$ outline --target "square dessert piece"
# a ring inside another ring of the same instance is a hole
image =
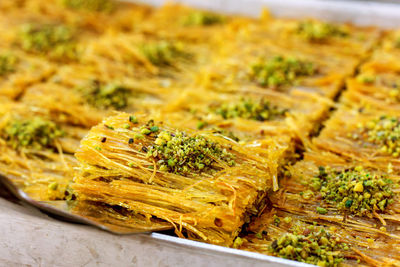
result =
[[[144,116],[123,113],[106,119],[100,124],[92,128],[87,137],[82,140],[80,150],[75,154],[80,163],[80,170],[74,180],[73,188],[77,201],[74,212],[89,217],[94,220],[105,220],[114,224],[134,228],[151,229],[152,225],[162,223],[174,228],[177,235],[216,244],[230,246],[240,231],[243,224],[249,221],[250,217],[258,214],[266,206],[265,198],[277,183],[277,164],[283,152],[281,147],[270,145],[269,156],[265,157],[265,149],[250,145],[241,145],[230,139],[212,132],[197,132],[187,129],[170,128],[167,124],[148,119]]]
[[[313,20],[303,20],[277,19],[265,14],[262,18],[257,20],[240,18],[234,18],[227,23],[225,31],[214,41],[217,48],[210,64],[199,75],[199,80],[210,89],[233,92],[251,89],[255,91],[272,90],[287,92],[293,89],[313,92],[333,99],[343,87],[345,79],[353,74],[360,61],[368,56],[380,36],[381,31],[375,28],[359,27],[347,24],[334,24]]]
[[[0,175],[5,176],[17,186],[29,195],[32,199],[39,200],[62,200],[66,197],[65,193],[69,184],[72,180],[74,171],[73,168],[77,166],[77,162],[73,154],[79,146],[79,141],[87,131],[77,126],[69,124],[65,121],[60,121],[58,116],[52,113],[47,109],[30,106],[23,103],[17,103],[4,98],[0,98]]]
[[[326,121],[325,126],[318,137],[313,140],[313,144],[319,149],[335,153],[350,161],[359,161],[368,166],[384,171],[391,169],[398,171],[400,167],[399,158],[400,151],[398,134],[399,130],[400,120],[396,109],[383,108],[379,110],[371,106],[359,105],[360,102],[349,106],[343,103],[338,110],[333,113],[330,119]]]
[[[310,135],[316,132],[320,123],[328,114],[329,108],[334,104],[331,100],[315,94],[294,89],[291,94],[269,90],[258,92],[239,92],[234,94],[210,91],[200,87],[200,88],[187,89],[184,93],[177,91],[172,97],[168,104],[163,107],[158,117],[177,127],[187,127],[199,130],[212,130],[224,133],[239,142],[244,142],[271,138],[280,139],[287,145],[292,146],[298,141],[307,142]]]

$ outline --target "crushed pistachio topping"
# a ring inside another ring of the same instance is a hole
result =
[[[392,155],[394,157],[399,157],[400,153],[400,119],[393,117],[382,116],[377,119],[372,120],[364,124],[358,125],[360,133],[353,135],[353,139],[362,139],[380,146],[380,151],[384,153]]]
[[[273,224],[278,227],[279,227],[281,220],[280,219],[277,215],[273,215]]]
[[[321,22],[309,20],[304,21],[300,22],[299,23],[295,32],[308,41],[313,42],[320,42],[325,41],[329,38],[334,37],[345,37],[350,34],[342,27],[328,23]]]
[[[263,231],[261,231],[257,233],[256,232],[255,237],[259,239],[263,239],[263,235],[266,233]]]
[[[224,22],[224,17],[220,16],[220,15],[209,12],[203,11],[196,11],[191,13],[183,19],[183,25],[188,26],[209,26],[222,23]]]
[[[316,74],[316,69],[313,63],[293,58],[286,58],[281,56],[277,56],[267,61],[261,61],[252,65],[250,74],[251,78],[262,86],[273,87],[278,87],[284,85],[290,85],[294,84],[299,77],[306,76],[310,76]]]
[[[243,245],[244,242],[248,240],[244,239],[246,238],[236,237],[233,243],[232,247],[237,249],[238,248]]]
[[[325,208],[321,207],[317,207],[316,210],[316,212],[323,215],[328,213],[328,210]]]
[[[229,119],[238,117],[246,119],[261,121],[271,120],[275,118],[283,116],[286,111],[277,107],[271,104],[263,98],[255,100],[251,99],[246,99],[242,98],[239,102],[233,103],[224,103],[219,106],[212,111],[221,116],[225,119]]]
[[[172,43],[166,40],[157,42],[144,44],[140,48],[140,52],[153,64],[157,66],[172,66],[177,57],[178,58],[188,57],[188,53],[184,51],[184,46],[180,43]]]
[[[145,135],[149,135],[153,133],[157,133],[153,146],[147,148],[147,156],[153,158],[156,162],[160,170],[181,175],[189,175],[195,173],[206,173],[211,174],[220,169],[222,164],[229,166],[235,166],[235,156],[222,146],[202,136],[188,136],[185,132],[179,131],[174,132],[164,131],[160,131],[157,126],[148,125],[140,130],[141,134]]]
[[[283,220],[284,223],[289,224],[291,223],[293,219],[291,218],[293,217],[284,217]]]
[[[384,212],[388,204],[392,204],[394,194],[392,190],[393,181],[384,177],[384,176],[372,173],[359,166],[352,169],[342,170],[344,171],[331,170],[327,171],[324,167],[319,167],[319,174],[315,177],[312,180],[311,186],[314,190],[319,192],[324,200],[329,203],[336,204],[337,209],[344,212],[360,216],[369,215],[374,211]],[[327,212],[326,208],[317,207],[317,212],[321,214],[326,214]]]
[[[32,148],[37,149],[49,148],[54,147],[54,142],[57,138],[65,136],[65,132],[58,127],[54,122],[46,120],[40,117],[35,117],[31,119],[14,120],[9,123],[2,131],[2,137],[15,149],[24,147],[28,147]]]
[[[129,122],[134,123],[132,124],[137,124],[138,122],[138,120],[136,116],[132,115],[130,116],[129,117]]]
[[[49,184],[48,187],[50,190],[57,190],[58,186],[58,183],[57,182],[53,182]]]
[[[63,60],[66,59],[76,59],[77,54],[76,45],[74,41],[73,31],[68,27],[63,25],[49,24],[27,24],[22,27],[19,42],[21,46],[25,51],[42,54],[45,54],[55,59]]]
[[[376,77],[374,75],[370,74],[359,74],[356,78],[357,81],[361,83],[368,84],[374,83],[376,79]]]
[[[63,0],[63,4],[68,8],[80,10],[85,10],[97,12],[109,12],[113,10],[115,6],[115,2],[112,0]]]
[[[196,126],[198,130],[201,130],[208,126],[208,123],[204,121],[200,121],[202,120],[198,121]]]
[[[12,55],[0,55],[0,76],[3,76],[8,74],[14,72],[16,68],[16,64],[18,63],[18,58]]]
[[[270,247],[270,251],[276,256],[325,267],[334,267],[339,266],[344,259],[343,256],[343,251],[348,249],[348,245],[342,242],[337,238],[332,235],[323,228],[313,226],[309,226],[305,229],[292,231],[294,233],[285,233],[271,243]]]
[[[89,86],[83,88],[79,88],[79,90],[88,103],[93,106],[97,108],[103,109],[112,108],[120,110],[128,106],[128,100],[131,95],[131,91],[124,87],[114,83],[104,84],[94,79]]]

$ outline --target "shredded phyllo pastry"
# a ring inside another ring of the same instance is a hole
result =
[[[0,0],[0,175],[8,178],[35,200],[66,202],[71,212],[121,232],[140,230],[173,230],[177,236],[266,254],[321,266],[400,266],[400,207],[399,202],[400,142],[400,31],[307,19],[274,18],[267,11],[259,18],[232,16],[170,3],[158,8],[110,0]]]

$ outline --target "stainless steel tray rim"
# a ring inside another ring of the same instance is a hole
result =
[[[259,253],[242,250],[204,243],[200,242],[167,235],[154,232],[150,236],[155,239],[175,244],[193,248],[202,249],[211,252],[217,252],[226,254],[234,256],[238,256],[262,261],[266,261],[271,263],[275,263],[286,266],[296,266],[300,267],[315,266],[309,264],[291,260],[281,258],[267,255]]]

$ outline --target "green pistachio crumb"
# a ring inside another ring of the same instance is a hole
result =
[[[353,200],[351,199],[349,199],[345,201],[345,206],[346,208],[350,208],[352,206],[353,202]]]
[[[274,215],[273,218],[273,222],[275,226],[279,227],[281,221],[279,217],[276,215]]]
[[[305,191],[300,193],[300,195],[301,195],[303,199],[307,200],[311,199],[314,195],[314,194],[311,190],[307,190]]]
[[[165,131],[161,131],[157,135],[153,145],[147,152],[148,157],[153,157],[158,164],[159,168],[165,171],[182,175],[190,175],[194,173],[210,173],[223,167],[215,161],[215,157],[229,166],[233,166],[235,164],[234,159],[234,155],[217,143],[213,142],[202,136],[189,136],[185,133],[180,131],[173,132]],[[142,134],[151,133],[151,131],[149,130]]]
[[[255,237],[259,238],[257,239],[262,239],[263,237],[263,236],[262,232],[257,232],[259,233],[256,233]]]
[[[140,133],[144,135],[149,135],[152,131],[151,130],[147,128],[142,128],[144,129],[141,129]]]
[[[135,165],[133,162],[129,162],[128,165],[128,167],[132,168],[136,166]]]
[[[365,84],[369,84],[374,82],[376,78],[374,75],[365,74],[361,74],[356,77],[356,79],[357,81]]]
[[[136,116],[135,116],[131,115],[133,116],[129,116],[129,121],[134,124],[137,124],[138,122],[138,118],[137,120]]]
[[[208,124],[207,122],[203,121],[198,121],[197,125],[197,129],[200,130],[204,129]]]
[[[49,189],[54,191],[57,190],[58,186],[58,183],[57,182],[53,182],[49,184],[48,187]]]
[[[326,208],[318,207],[316,209],[317,214],[318,213],[324,215],[328,213],[328,210]]]
[[[233,244],[233,248],[238,248],[244,243],[245,239],[240,237],[236,237],[236,239],[235,239]]]
[[[287,224],[290,224],[292,222],[292,218],[290,217],[286,217],[282,220]]]
[[[154,133],[159,131],[159,127],[157,126],[151,126],[150,129],[151,132]]]
[[[139,140],[144,138],[145,137],[141,134],[137,133],[134,135],[134,139],[138,139]]]

